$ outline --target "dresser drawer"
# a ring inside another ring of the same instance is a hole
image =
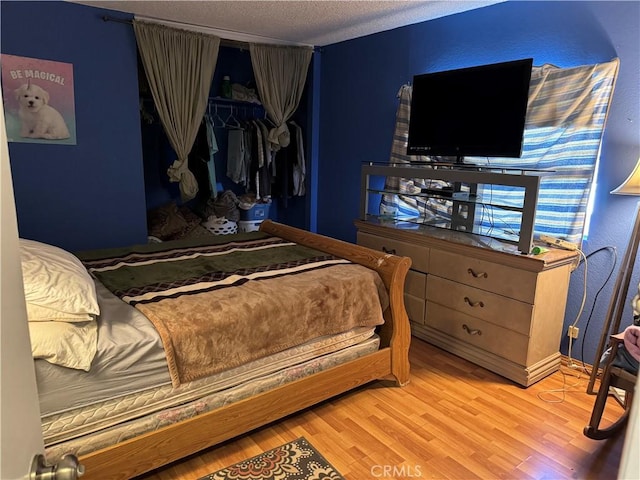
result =
[[[427,284],[427,300],[466,314],[514,331],[524,335],[529,335],[533,306],[530,304],[445,279],[430,274]]]
[[[410,257],[412,261],[411,269],[423,272],[428,272],[429,258],[429,248],[424,246],[412,244],[401,241],[386,238],[362,232],[357,232],[357,244],[380,251],[397,255]]]
[[[439,250],[431,249],[429,264],[429,273],[464,284],[502,295],[528,303],[534,304],[537,277],[536,273],[517,269],[509,266],[502,265]]]
[[[426,294],[427,288],[426,286],[427,282],[427,275],[422,273],[411,270],[409,270],[406,276],[404,289],[405,293],[420,298],[424,299]]]
[[[425,324],[425,300],[405,293],[404,298],[405,307],[408,316],[411,321],[423,325]]]
[[[439,331],[462,342],[469,344],[520,365],[526,365],[529,341],[529,337],[485,321],[445,307],[427,300],[426,311],[426,324]]]
[[[406,310],[410,320],[424,325],[425,304],[426,286],[427,277],[426,274],[409,270],[406,277],[405,286],[405,293],[404,297]]]

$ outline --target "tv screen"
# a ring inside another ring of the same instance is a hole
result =
[[[500,63],[418,75],[414,76],[409,124],[407,155],[456,156],[459,162],[465,156],[521,157],[522,146],[532,65],[532,58]]]

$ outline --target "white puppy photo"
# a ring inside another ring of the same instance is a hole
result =
[[[29,82],[21,86],[15,90],[16,97],[19,103],[19,117],[21,121],[21,126],[20,135],[25,138],[41,138],[54,140],[70,138],[70,134],[66,124],[61,114],[54,108],[49,105],[49,93],[39,86]]]

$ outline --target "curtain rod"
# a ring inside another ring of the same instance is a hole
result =
[[[222,46],[239,49],[240,50],[249,50],[250,43],[246,41],[229,39],[221,37],[217,35],[220,39],[220,45]],[[132,20],[109,16],[104,14],[102,17],[103,21],[107,22],[111,21],[112,22],[127,24],[131,25],[133,24]],[[320,52],[323,50],[319,47],[313,47],[314,52]]]
[[[220,45],[222,46],[234,48],[241,50],[249,50],[249,43],[239,41],[220,38]],[[104,15],[103,14],[102,20],[106,22],[112,22],[131,25],[133,24],[133,21],[129,19],[126,19]]]

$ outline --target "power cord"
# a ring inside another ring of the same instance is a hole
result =
[[[584,262],[583,290],[583,294],[581,304],[578,312],[575,319],[570,328],[575,328],[581,317],[586,302],[587,290],[587,274],[588,272],[587,257],[581,249],[575,250],[580,254]],[[569,361],[568,366],[573,369],[577,369],[578,365],[574,363],[572,356],[573,337],[569,335],[568,353],[568,357]],[[584,340],[584,333],[583,338]]]
[[[562,367],[558,372],[563,376],[563,383],[561,388],[547,390],[537,393],[537,397],[541,400],[547,403],[563,403],[566,398],[566,393],[575,388],[581,385],[582,371],[578,370],[579,371],[572,370],[569,372],[562,371]],[[567,385],[567,378],[572,376],[576,378],[576,382],[571,385]],[[561,394],[560,398],[544,398],[545,395],[559,394]],[[578,391],[582,392],[584,388],[580,388]]]
[[[561,388],[547,390],[537,394],[539,399],[547,403],[562,403],[566,398],[566,394],[570,389],[578,387],[581,383],[584,374],[589,376],[591,372],[589,372],[583,359],[581,363],[582,368],[578,369],[579,365],[574,362],[572,355],[573,338],[569,337],[569,342],[568,353],[569,361],[567,366],[571,371],[565,372],[562,368],[558,371],[563,377],[563,384]],[[615,247],[609,246],[598,248],[586,256],[582,250],[576,250],[580,253],[581,258],[578,266],[584,262],[585,266],[585,271],[583,285],[583,296],[580,308],[575,320],[571,325],[572,327],[576,326],[582,314],[586,299],[587,275],[588,259],[599,252],[607,250],[612,251],[614,255],[614,260],[610,271],[607,277],[595,295],[587,321],[583,331],[581,346],[581,356],[584,360],[584,342],[595,308],[598,297],[612,276],[617,263],[617,251]],[[571,385],[567,385],[567,378],[571,376],[576,377],[576,382]],[[560,398],[545,398],[543,396],[558,393],[562,394]],[[580,391],[584,390],[581,387]]]
[[[584,349],[585,339],[588,331],[598,298],[600,294],[608,283],[615,271],[617,264],[617,249],[613,246],[605,246],[607,247],[602,247],[590,253],[587,257],[588,258],[602,251],[608,250],[613,253],[613,262],[610,270],[605,280],[594,296],[594,298],[590,312],[587,318],[583,334],[581,346],[581,352],[582,364],[584,371],[590,375],[591,373],[587,368],[584,360],[585,354]],[[599,359],[595,360],[599,362]]]

